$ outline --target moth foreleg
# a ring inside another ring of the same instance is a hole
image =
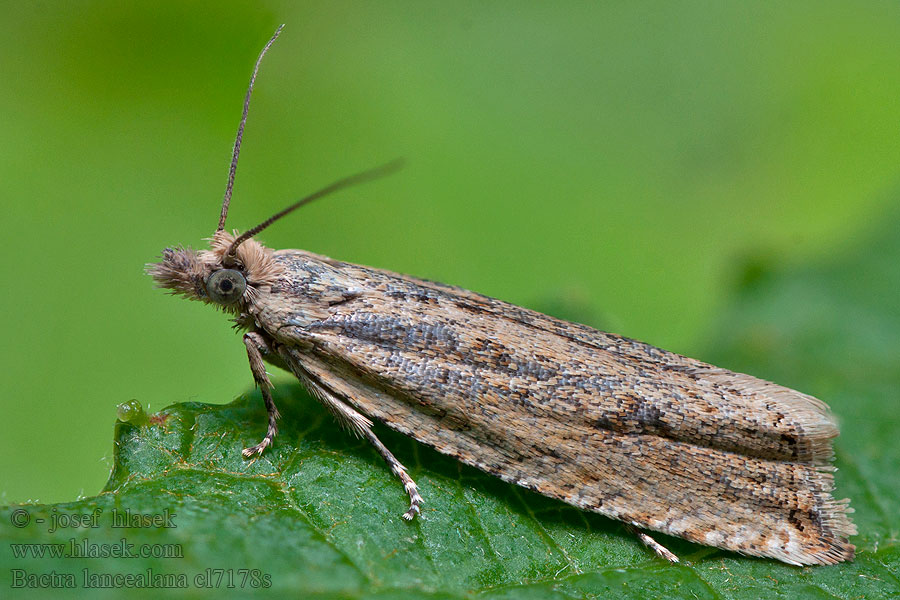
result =
[[[247,350],[250,367],[256,384],[262,393],[268,416],[268,422],[266,435],[260,443],[250,448],[242,449],[243,456],[247,458],[257,455],[261,455],[264,450],[272,444],[277,433],[277,420],[280,416],[271,395],[272,384],[268,377],[263,361],[263,353],[270,354],[271,350],[263,336],[258,333],[252,332],[244,334],[243,339]]]
[[[632,525],[626,523],[626,529],[637,536],[640,541],[655,552],[660,557],[672,563],[678,563],[679,561],[678,557],[651,537],[651,536]]]

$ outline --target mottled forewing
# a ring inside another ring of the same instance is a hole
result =
[[[847,537],[854,533],[845,502],[832,498],[831,441],[838,432],[826,406],[815,398],[742,374],[738,374],[631,340],[553,318],[460,289],[295,251],[279,251],[276,256],[293,276],[273,292],[281,309],[270,333],[293,348],[293,356],[318,383],[368,416],[460,460],[513,483],[632,524],[705,544],[801,564],[838,562],[853,556]],[[290,304],[292,298],[324,298],[314,309]]]

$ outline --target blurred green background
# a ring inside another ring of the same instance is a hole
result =
[[[3,417],[1,502],[69,500],[98,492],[108,476],[116,404],[134,397],[154,411],[175,400],[223,403],[252,387],[243,346],[221,313],[156,291],[141,269],[169,244],[200,245],[215,227],[241,104],[254,57],[279,22],[287,27],[261,69],[246,134],[228,226],[247,229],[298,197],[343,176],[399,156],[409,161],[401,173],[321,202],[265,232],[261,240],[274,247],[293,247],[463,286],[525,306],[558,312],[701,359],[737,282],[759,266],[825,262],[842,255],[898,204],[900,174],[900,5],[894,2],[755,4],[736,2],[629,3],[459,2],[97,2],[4,3],[0,25],[0,197],[4,235],[0,400]]]

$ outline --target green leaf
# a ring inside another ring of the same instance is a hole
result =
[[[276,445],[257,461],[245,461],[239,451],[262,438],[265,420],[261,399],[255,392],[225,406],[179,403],[150,416],[146,424],[116,424],[114,467],[106,488],[96,497],[55,505],[16,505],[3,508],[1,584],[5,589],[31,575],[56,573],[59,584],[71,573],[78,588],[104,574],[138,574],[157,584],[165,583],[212,590],[279,591],[324,597],[407,597],[461,598],[475,595],[516,598],[644,597],[705,598],[887,598],[900,592],[900,552],[896,543],[900,496],[900,447],[894,440],[900,383],[900,238],[890,230],[831,264],[786,270],[751,261],[732,309],[721,325],[720,342],[703,358],[807,391],[827,400],[843,423],[836,445],[837,495],[851,497],[859,530],[857,560],[836,566],[796,568],[770,560],[749,558],[660,535],[655,536],[684,560],[677,566],[656,559],[615,521],[573,508],[492,478],[379,426],[379,436],[409,468],[426,502],[421,518],[409,524],[400,518],[408,499],[375,451],[337,426],[323,408],[296,385],[280,386],[275,396],[284,416]],[[126,543],[132,551],[175,552],[175,557],[119,558],[71,557],[72,547],[109,551]],[[117,529],[113,516],[156,515],[160,522]],[[78,528],[49,529],[72,515],[89,520]],[[58,544],[67,557],[51,558],[52,547],[22,544]]]

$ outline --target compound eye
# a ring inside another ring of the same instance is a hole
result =
[[[223,269],[217,271],[210,275],[207,282],[207,292],[209,297],[214,301],[221,304],[232,304],[238,301],[242,296],[247,287],[247,283],[243,274],[237,270],[229,269]]]

